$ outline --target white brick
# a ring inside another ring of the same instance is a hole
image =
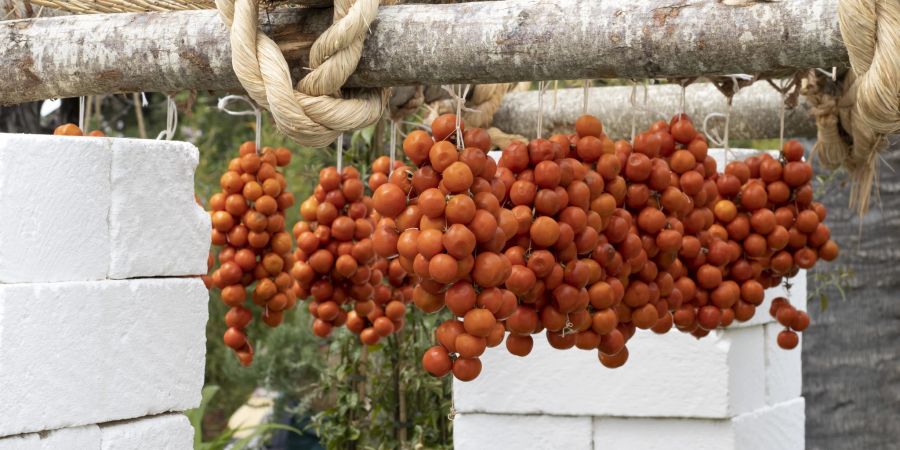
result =
[[[107,223],[110,201],[110,171],[111,163],[110,140],[52,136],[0,134],[0,283],[44,281],[93,280],[106,278],[109,262],[109,232]]]
[[[594,419],[593,438],[595,450],[616,449],[675,450],[689,448],[697,450],[800,450],[804,448],[804,399],[798,398],[769,407],[765,407],[730,419],[715,419],[623,418],[599,417]]]
[[[805,446],[805,400],[800,397],[736,417],[732,421],[738,450],[803,450]]]
[[[633,449],[648,450],[679,450],[689,448],[693,450],[726,450],[735,448],[735,437],[729,419],[663,419],[599,417],[594,419],[593,438],[595,450]]]
[[[182,414],[166,414],[157,416],[119,422],[111,424],[105,424],[101,426],[101,443],[100,450],[129,450],[142,449],[165,450],[188,450],[193,448],[194,430],[187,418]]]
[[[208,292],[198,278],[0,285],[0,387],[0,436],[138,417],[170,411],[181,411],[198,405],[203,381]]]
[[[127,139],[113,139],[111,180],[112,192],[110,215],[111,251],[109,277],[114,279],[157,276],[201,275],[207,272],[206,262],[209,248],[210,218],[194,200],[194,173],[200,154],[195,146],[183,142]]]
[[[772,405],[796,398],[801,395],[802,381],[801,353],[802,345],[802,333],[800,333],[801,341],[797,348],[790,350],[785,350],[777,346],[777,335],[785,328],[777,323],[765,325],[766,387],[766,404]]]
[[[4,438],[0,438],[0,450],[100,450],[100,428],[94,424],[82,427],[66,428],[39,433],[32,433]]]
[[[454,421],[454,450],[554,450],[558,449],[575,450],[592,450],[592,419],[588,417],[569,417],[545,416],[466,414],[458,414]]]
[[[762,327],[750,327],[712,334],[700,340],[676,331],[662,336],[640,331],[629,343],[629,361],[619,369],[608,369],[599,364],[596,351],[569,350],[561,351],[551,348],[543,335],[536,336],[533,352],[524,359],[509,355],[503,346],[488,350],[482,358],[484,370],[476,380],[466,383],[455,381],[453,386],[456,409],[461,412],[470,412],[604,416],[682,417],[726,418],[765,406],[765,384],[764,333]]]

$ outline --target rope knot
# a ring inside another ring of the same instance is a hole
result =
[[[238,78],[250,97],[258,104],[270,111],[278,129],[287,136],[301,145],[313,147],[327,147],[343,132],[366,127],[380,118],[386,102],[386,89],[354,89],[350,94],[340,92],[341,87],[356,69],[369,25],[376,17],[378,9],[378,0],[336,0],[334,11],[335,21],[313,44],[310,54],[312,70],[298,85],[298,91],[293,86],[288,65],[277,44],[258,29],[259,0],[216,0],[216,5],[223,20],[230,29],[230,39],[232,50],[232,65]]]

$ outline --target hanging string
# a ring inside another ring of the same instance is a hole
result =
[[[592,80],[584,79],[582,81],[583,94],[582,109],[582,115],[587,115],[588,106],[589,98],[589,88]]]
[[[83,97],[79,97],[79,113],[78,124],[80,131],[81,129],[83,133],[85,129],[86,101],[86,97],[82,96]]]
[[[545,84],[544,81],[539,81],[539,91],[538,110],[538,114],[536,128],[536,139],[542,139],[543,121],[544,110],[543,105],[543,100],[545,88]]]
[[[178,117],[177,106],[174,99],[171,95],[167,95],[166,98],[167,118],[166,123],[166,129],[159,133],[156,139],[159,140],[165,139],[166,140],[172,140],[177,130],[178,122]]]
[[[389,147],[390,166],[389,167],[389,176],[393,172],[395,164],[396,158],[396,140],[398,129],[398,124],[396,120],[391,120],[390,132]]]
[[[464,149],[461,116],[463,110],[463,106],[465,102],[465,98],[471,86],[470,84],[466,84],[463,89],[463,85],[459,85],[458,88],[459,93],[456,97],[456,133],[457,147],[460,151]]]
[[[554,80],[553,83],[554,83],[553,90],[553,104],[552,108],[553,112],[558,111],[558,104],[557,100],[558,94],[558,80]]]
[[[636,84],[634,80],[631,80],[632,88],[630,96],[631,114],[631,141],[633,142],[635,138],[636,134],[636,89]]]
[[[335,143],[336,147],[336,167],[338,173],[342,173],[343,155],[343,151],[344,147],[343,142],[344,138],[344,134],[343,132],[338,135]]]
[[[259,154],[261,150],[262,140],[262,115],[261,111],[254,102],[250,100],[248,96],[233,95],[229,95],[219,99],[217,107],[221,111],[234,116],[240,116],[255,115],[255,138],[256,152]],[[251,108],[251,110],[237,111],[228,109],[227,105],[232,102],[237,102],[235,101],[247,103]]]

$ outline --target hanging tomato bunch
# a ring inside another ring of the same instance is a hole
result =
[[[412,131],[403,142],[404,153],[417,167],[400,166],[394,169],[386,182],[379,185],[373,195],[374,207],[381,216],[373,237],[376,250],[383,258],[395,258],[401,269],[420,277],[412,295],[416,307],[427,313],[434,313],[446,306],[456,317],[441,324],[434,333],[439,344],[427,350],[423,357],[424,368],[437,377],[452,372],[459,380],[468,381],[477,377],[482,367],[479,357],[487,347],[499,346],[506,332],[501,320],[513,312],[516,296],[500,287],[510,274],[512,265],[502,252],[506,242],[516,230],[516,224],[512,212],[500,207],[507,190],[496,176],[497,164],[485,154],[490,148],[490,138],[484,129],[467,129],[450,114],[437,118],[432,125],[433,135],[421,130]]]
[[[206,281],[209,286],[220,289],[222,302],[231,307],[225,317],[227,328],[223,338],[226,345],[235,351],[242,365],[250,365],[254,352],[245,330],[254,317],[251,309],[245,306],[248,290],[252,289],[251,299],[254,304],[263,308],[261,318],[267,326],[276,327],[283,321],[283,311],[293,308],[296,302],[296,283],[289,272],[294,263],[291,234],[285,231],[284,211],[294,205],[294,195],[286,190],[286,178],[276,169],[290,164],[291,156],[289,149],[264,147],[259,155],[254,142],[245,142],[240,146],[239,157],[232,159],[220,180],[222,191],[211,196],[209,203],[212,221],[212,244],[220,247],[218,254],[219,266]]]
[[[351,167],[346,167],[339,173],[336,167],[326,167],[320,171],[318,184],[313,195],[301,204],[300,211],[303,220],[294,227],[298,248],[295,254],[297,260],[292,271],[298,281],[298,297],[313,297],[307,308],[315,318],[312,331],[321,338],[329,335],[334,327],[345,325],[353,332],[359,334],[362,342],[372,344],[402,327],[403,316],[392,309],[389,316],[377,301],[386,302],[382,285],[383,272],[374,266],[376,255],[371,237],[374,227],[374,220],[371,216],[371,198],[365,195],[365,186],[358,171]],[[349,312],[344,308],[345,304],[351,308]]]

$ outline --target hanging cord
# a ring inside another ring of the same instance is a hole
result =
[[[389,177],[393,172],[394,168],[396,159],[396,141],[398,130],[398,120],[391,120],[390,130],[389,149],[389,157],[390,161],[389,172]]]
[[[631,142],[634,142],[636,135],[636,98],[637,86],[634,80],[631,80],[632,87],[630,96],[629,100],[631,108]]]
[[[703,123],[704,133],[718,147],[725,149],[725,162],[728,163],[728,157],[732,154],[729,139],[730,120],[733,98],[742,88],[750,85],[755,81],[756,77],[748,74],[731,74],[712,80],[714,85],[726,98],[726,114],[711,113],[706,116]],[[715,130],[708,130],[707,125],[711,117],[724,117],[725,121],[723,134],[720,138],[718,134]]]
[[[456,113],[455,130],[458,150],[462,150],[465,148],[463,140],[462,123],[462,113],[466,96],[467,95],[471,85],[467,84],[464,87],[461,85],[457,87],[459,93],[456,97]]]
[[[86,125],[86,97],[82,96],[83,97],[79,97],[79,111],[78,124],[79,128],[83,133]]]
[[[343,143],[344,139],[344,134],[342,133],[337,136],[335,144],[336,148],[336,168],[339,175],[342,171],[343,165],[343,153],[344,147]]]
[[[260,109],[246,96],[230,95],[219,99],[217,107],[221,111],[233,116],[242,116],[255,115],[255,139],[256,151],[259,155],[261,151],[262,141],[262,114]],[[238,111],[228,109],[227,105],[232,102],[243,102],[249,105],[251,108],[250,110]]]
[[[156,139],[160,140],[164,139],[168,141],[173,139],[177,130],[178,122],[178,115],[177,106],[172,95],[167,94],[166,99],[167,116],[166,125],[166,129],[159,133]]]
[[[538,114],[536,126],[536,139],[542,139],[544,109],[543,106],[543,98],[545,89],[545,85],[544,81],[539,81],[539,89],[538,110]]]
[[[697,77],[687,77],[685,78],[671,78],[667,80],[671,83],[677,84],[681,87],[680,104],[678,114],[682,114],[686,112],[686,88],[697,80]]]
[[[363,128],[379,120],[386,104],[388,89],[364,89],[344,90],[340,89],[356,69],[369,28],[378,13],[379,0],[334,0],[334,24],[317,37],[310,50],[309,63],[311,70],[294,89],[288,65],[277,43],[259,30],[259,0],[215,0],[222,19],[229,28],[232,53],[232,66],[240,82],[251,98],[262,107],[270,110],[279,130],[301,145],[313,147],[328,147],[342,132]]]
[[[783,149],[784,141],[784,137],[786,110],[795,108],[798,104],[799,88],[802,77],[802,72],[789,79],[780,79],[777,85],[770,79],[766,79],[767,83],[781,95],[780,116],[779,150]]]
[[[587,115],[589,100],[589,91],[591,83],[591,80],[583,79],[582,82],[583,95],[582,104],[582,115]]]

